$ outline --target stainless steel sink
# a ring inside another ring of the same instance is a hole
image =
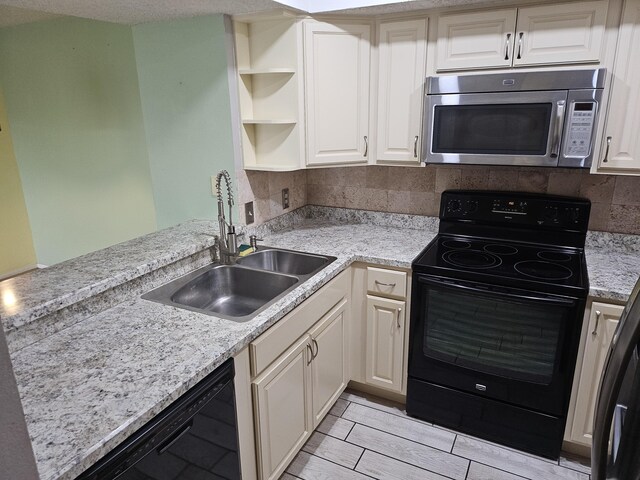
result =
[[[317,271],[332,262],[335,257],[329,257],[285,250],[279,249],[269,248],[267,249],[262,249],[246,257],[238,259],[237,263],[244,266],[287,274],[296,275],[309,275]]]
[[[279,249],[265,248],[240,260],[234,265],[211,264],[170,282],[143,295],[143,299],[240,322],[247,321],[285,295],[298,285],[335,260],[335,258]]]

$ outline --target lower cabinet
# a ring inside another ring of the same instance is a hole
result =
[[[366,361],[365,366],[366,376],[365,380],[367,384],[401,392],[403,385],[403,373],[404,352],[406,324],[405,318],[406,304],[402,301],[367,295]]]
[[[344,298],[319,320],[310,330],[257,377],[252,383],[253,390],[258,468],[258,477],[262,480],[279,478],[291,461],[346,387],[347,375],[345,333],[349,303],[348,298]]]
[[[312,408],[314,428],[320,423],[347,385],[346,338],[346,299],[322,320],[318,324],[310,333],[314,353],[310,362],[312,383]]]
[[[305,337],[279,358],[276,363],[253,382],[253,390],[259,479],[277,479],[313,431],[311,408],[311,383],[309,367],[312,356],[309,337]]]
[[[410,282],[406,271],[360,265],[343,272],[252,342],[248,348],[250,360],[244,370],[250,370],[257,479],[262,480],[278,480],[295,456],[338,399],[350,380],[393,394],[403,394],[406,386],[408,316],[406,299],[410,297]]]
[[[588,328],[586,335],[584,351],[575,398],[576,398],[573,419],[567,440],[585,446],[590,446],[592,436],[594,411],[598,393],[600,378],[612,338],[624,307],[619,305],[606,304],[594,301],[588,314]]]

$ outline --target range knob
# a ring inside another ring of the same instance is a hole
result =
[[[472,200],[471,200],[467,202],[467,206],[466,211],[468,213],[475,213],[478,209],[478,201]]]
[[[461,203],[458,199],[453,199],[448,202],[448,211],[454,213],[460,211],[461,207]]]
[[[556,207],[547,207],[544,211],[543,215],[545,220],[556,221],[557,221],[558,217],[558,208]]]
[[[580,215],[580,210],[577,208],[567,208],[566,211],[566,217],[569,222],[575,223],[579,223]]]

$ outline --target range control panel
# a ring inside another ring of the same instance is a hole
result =
[[[588,226],[590,207],[589,200],[577,198],[517,192],[497,192],[450,190],[442,193],[440,216],[441,220],[456,220],[481,224],[519,225],[525,227],[534,227],[541,226],[559,230],[586,231]]]
[[[583,158],[588,157],[591,153],[591,142],[593,135],[594,124],[596,115],[597,104],[594,100],[589,102],[575,102],[571,103],[570,110],[568,114],[568,124],[564,141],[564,156],[571,158]]]

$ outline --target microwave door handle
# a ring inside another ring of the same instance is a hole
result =
[[[550,155],[551,158],[556,158],[559,156],[561,139],[563,129],[565,110],[566,100],[561,100],[556,102],[556,119],[554,136],[551,150]]]

